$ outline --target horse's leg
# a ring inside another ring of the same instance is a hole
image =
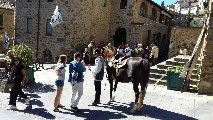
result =
[[[111,100],[113,103],[115,100],[115,94],[117,87],[118,81],[116,79],[116,70],[115,69],[111,69],[113,70],[111,71],[112,73],[112,77],[114,81],[115,79],[114,90],[113,88],[114,92],[113,91],[114,95]]]
[[[146,93],[147,85],[146,86],[142,86],[141,88],[141,92],[140,93],[138,102],[137,106],[137,110],[139,113],[142,109],[143,105],[143,101]]]
[[[113,94],[112,96],[113,88],[113,80],[109,80],[110,88],[110,99],[108,103],[109,104],[111,104],[112,100],[112,98]]]
[[[141,86],[141,90],[140,97],[138,102],[137,111],[139,111],[140,112],[142,108],[143,104],[143,102],[146,92],[148,84],[149,78],[150,68],[148,63],[145,68],[146,69],[143,69],[142,73],[145,73],[142,79],[143,81],[142,80],[140,84]]]
[[[113,94],[114,92],[114,96],[112,97],[111,98],[111,102],[114,102],[115,100],[115,94],[118,82],[116,79],[114,86],[113,90],[114,90]]]
[[[107,65],[107,70],[108,78],[110,86],[110,101],[108,103],[109,105],[112,101],[111,102],[112,98],[113,94],[112,96],[113,88],[113,81],[111,68],[108,66]]]
[[[130,111],[130,113],[134,113],[136,111],[137,107],[138,100],[139,96],[139,87],[138,89],[139,83],[135,82],[133,82],[133,89],[135,93],[135,101],[133,107]]]

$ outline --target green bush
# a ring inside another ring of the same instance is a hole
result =
[[[13,49],[16,56],[20,57],[24,66],[27,68],[31,65],[33,64],[33,60],[32,53],[33,55],[31,48],[28,46],[22,43],[18,45],[15,45]]]
[[[178,66],[176,67],[168,67],[167,72],[181,73],[182,72],[184,67],[182,66]]]

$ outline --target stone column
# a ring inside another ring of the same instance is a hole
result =
[[[205,94],[213,94],[213,35],[213,12],[213,0],[209,0],[209,9],[211,13],[210,16],[208,32],[207,38],[205,40],[205,44],[204,53],[203,51],[204,56],[202,60],[202,66],[200,80],[198,93]]]

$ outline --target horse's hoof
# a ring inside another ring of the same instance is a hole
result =
[[[109,100],[108,105],[112,104],[112,101],[110,101]]]
[[[134,105],[132,109],[130,111],[131,114],[135,113],[135,112],[137,109],[137,105]]]
[[[142,107],[137,107],[136,111],[139,112],[143,111],[142,110],[143,105]]]
[[[116,96],[112,97],[111,102],[115,102],[115,97]]]
[[[140,109],[135,110],[138,112],[139,112],[143,111]]]
[[[134,114],[135,112],[136,111],[132,109],[131,111],[130,109],[130,114]]]

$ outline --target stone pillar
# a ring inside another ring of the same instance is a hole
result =
[[[213,25],[213,0],[209,0],[209,9],[211,13],[209,22],[208,35],[206,39],[205,40],[205,44],[204,53],[203,51],[204,56],[202,60],[202,66],[200,80],[198,93],[205,94],[213,94],[213,58],[212,60],[213,56]]]

